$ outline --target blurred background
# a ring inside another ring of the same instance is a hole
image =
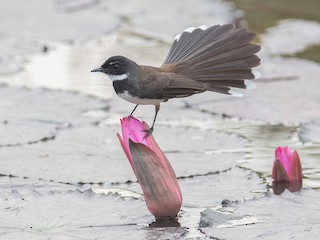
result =
[[[258,33],[257,42],[262,43],[264,51],[269,54],[290,57],[297,57],[319,62],[319,26],[317,26],[320,16],[318,9],[320,4],[318,0],[310,0],[307,5],[300,1],[283,0],[255,1],[246,0],[224,1],[219,0],[183,1],[168,1],[152,2],[140,0],[135,1],[115,0],[50,0],[46,1],[36,0],[29,0],[27,4],[19,0],[1,1],[1,14],[3,20],[0,24],[1,33],[0,38],[1,44],[0,81],[15,84],[33,86],[42,86],[65,89],[73,89],[105,97],[110,97],[112,93],[109,82],[102,76],[90,74],[90,69],[98,66],[110,56],[117,54],[129,57],[141,64],[160,65],[165,57],[174,36],[190,26],[209,25],[233,23],[239,27],[247,27]]]

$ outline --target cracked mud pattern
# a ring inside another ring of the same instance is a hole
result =
[[[133,4],[123,1],[69,0],[33,1],[25,7],[16,0],[1,4],[1,12],[5,18],[10,18],[12,26],[1,21],[0,105],[0,239],[290,239],[314,239],[319,233],[319,220],[320,154],[320,94],[318,86],[319,64],[296,58],[284,58],[282,54],[293,54],[319,42],[320,24],[312,21],[288,19],[260,34],[263,63],[259,69],[263,77],[256,82],[257,89],[245,92],[244,99],[207,93],[184,99],[172,100],[162,105],[153,135],[173,166],[183,195],[183,207],[176,220],[155,220],[146,207],[141,190],[116,136],[120,129],[119,119],[129,114],[133,106],[115,96],[111,84],[105,76],[90,74],[90,70],[101,64],[107,56],[118,54],[127,56],[142,64],[160,65],[175,34],[187,27],[235,22],[241,14],[235,11],[232,4],[221,1],[164,1],[151,4],[141,0]],[[303,189],[297,193],[285,192],[277,197],[271,190],[271,172],[275,147],[286,145],[299,152],[303,168]],[[151,123],[154,110],[152,106],[139,106],[134,116]],[[168,19],[176,19],[177,11],[181,20],[163,25]],[[34,11],[34,3],[43,11]],[[294,29],[304,29],[297,35]],[[23,22],[17,20],[19,15]]]

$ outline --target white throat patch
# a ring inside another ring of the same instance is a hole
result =
[[[128,78],[128,74],[126,73],[119,75],[108,74],[108,77],[113,81],[119,81],[124,80]]]

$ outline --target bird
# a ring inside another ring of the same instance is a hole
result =
[[[113,56],[109,58],[98,68],[92,70],[91,72],[101,72],[107,75],[112,80],[114,89],[118,96],[129,102],[136,104],[130,115],[131,116],[139,105],[155,105],[155,113],[151,127],[146,132],[145,137],[148,137],[153,131],[157,116],[160,108],[160,104],[174,98],[182,98],[207,91],[237,96],[243,96],[240,92],[235,91],[235,89],[252,89],[256,87],[250,80],[256,79],[257,75],[252,69],[260,65],[260,59],[256,54],[262,49],[259,45],[251,42],[256,38],[256,33],[250,31],[246,28],[237,28],[232,24],[208,26],[203,25],[198,27],[192,27],[188,28],[176,36],[164,62],[160,67],[156,67],[144,65],[140,65],[128,58],[123,56]]]

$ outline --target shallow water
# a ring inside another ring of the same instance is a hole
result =
[[[320,137],[320,93],[318,88],[319,64],[297,58],[289,59],[281,57],[284,45],[293,53],[316,43],[320,24],[296,20],[287,20],[261,34],[263,62],[259,70],[262,74],[261,80],[257,81],[257,89],[245,92],[245,98],[235,98],[208,93],[164,103],[160,111],[155,130],[153,134],[175,169],[184,199],[182,210],[176,220],[155,220],[146,208],[140,188],[116,137],[116,133],[120,131],[119,119],[130,112],[134,106],[116,97],[109,80],[102,74],[93,74],[89,71],[98,66],[110,55],[123,54],[142,64],[159,66],[167,53],[174,35],[186,27],[230,22],[237,18],[232,5],[221,1],[191,1],[186,4],[182,1],[175,1],[167,15],[163,16],[154,7],[142,0],[131,6],[125,1],[114,1],[122,6],[116,10],[109,2],[87,1],[47,1],[51,4],[33,0],[44,11],[50,13],[44,21],[48,24],[62,14],[65,24],[49,32],[43,27],[31,37],[34,27],[40,27],[38,11],[30,15],[30,26],[19,32],[4,28],[0,40],[5,51],[0,63],[0,81],[10,85],[0,85],[0,133],[0,212],[3,217],[0,223],[0,236],[6,239],[28,238],[37,239],[168,239],[208,239],[212,237],[219,239],[278,238],[313,238],[318,234],[320,214],[316,201],[319,194],[320,182]],[[304,178],[302,191],[296,193],[285,192],[279,196],[272,194],[271,171],[276,147],[287,145],[297,150],[302,162]],[[154,111],[152,106],[141,106],[135,113],[137,117],[151,123]],[[289,39],[283,32],[289,32],[296,26],[313,29],[305,37],[296,35]],[[12,8],[17,1],[2,4],[7,11],[1,10],[5,16],[12,19],[12,25],[19,23],[12,18]],[[84,31],[69,31],[76,16],[82,20]],[[181,20],[164,26],[161,22],[174,17],[177,11],[181,12]],[[26,9],[18,4],[15,8],[24,16]],[[102,26],[101,19],[116,19]],[[166,2],[157,3],[157,9],[164,9]],[[307,223],[299,228],[302,218]],[[293,212],[296,216],[287,221]],[[300,48],[294,47],[297,42]]]

